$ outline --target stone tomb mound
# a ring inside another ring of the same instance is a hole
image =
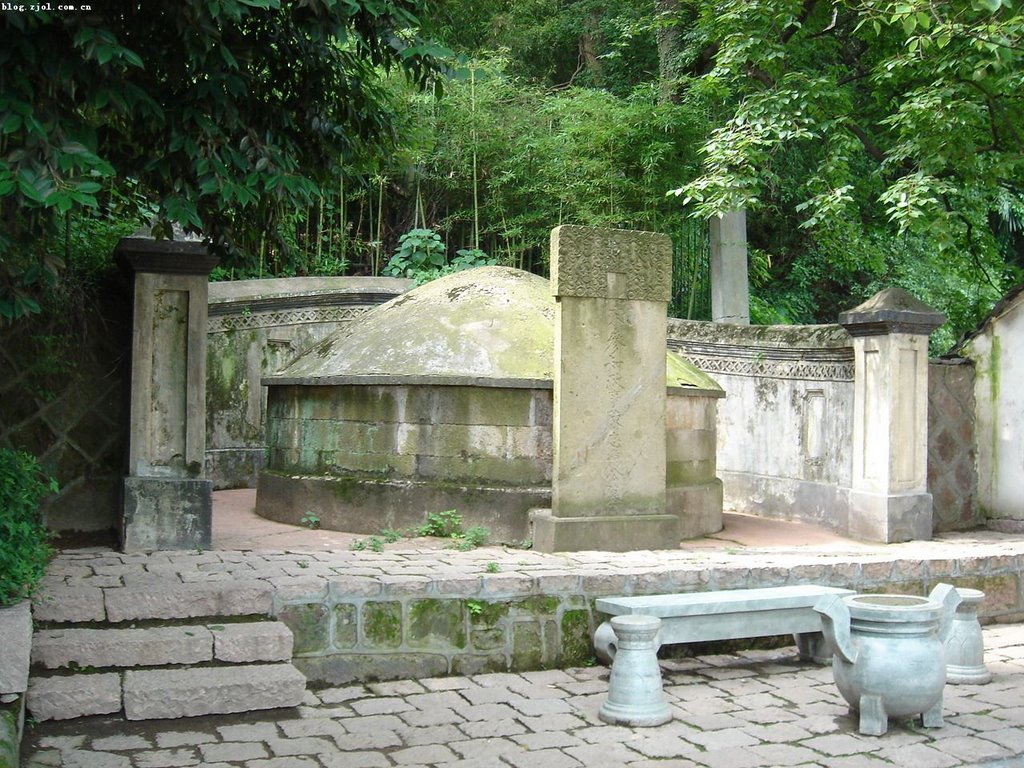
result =
[[[268,462],[257,483],[257,513],[268,518],[297,525],[312,512],[323,528],[369,534],[421,526],[429,514],[456,509],[466,526],[486,526],[493,541],[515,542],[530,538],[529,509],[550,506],[552,467],[552,394],[555,305],[547,279],[508,267],[486,267],[459,272],[414,289],[365,313],[360,321],[325,339],[274,376],[266,377]],[[670,351],[666,358],[668,511],[680,515],[684,537],[698,536],[721,529],[721,483],[715,476],[715,402],[724,394],[715,382]]]

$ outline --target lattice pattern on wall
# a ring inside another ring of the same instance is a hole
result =
[[[669,348],[683,356],[705,373],[712,375],[718,374],[816,381],[854,381],[854,367],[852,349],[783,349],[768,347],[742,347],[734,345],[725,345],[716,349],[706,344],[692,344],[676,339],[669,339]]]
[[[927,486],[933,497],[933,527],[937,530],[953,530],[973,527],[985,522],[977,504],[977,484],[975,427],[974,368],[967,360],[933,361],[929,366],[928,449]]]
[[[240,330],[319,323],[346,322],[362,314],[370,306],[327,307],[314,307],[279,311],[244,313],[220,316],[209,316],[208,321],[208,333],[220,333],[235,330]]]
[[[3,328],[0,337],[0,445],[27,451],[38,457],[45,469],[57,478],[61,491],[47,506],[47,519],[53,529],[97,530],[112,526],[127,447],[129,359],[131,332],[129,321],[130,303],[123,294],[103,294],[92,305],[64,315],[51,311]]]

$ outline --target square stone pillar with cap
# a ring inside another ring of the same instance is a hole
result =
[[[855,358],[854,431],[848,534],[859,538],[884,543],[932,538],[932,498],[927,489],[928,336],[945,321],[945,316],[898,288],[888,288],[852,310],[841,313],[838,321],[853,337]]]
[[[553,441],[552,509],[533,512],[533,546],[540,551],[627,550],[676,548],[680,540],[678,516],[666,513],[666,358],[667,308],[671,287],[671,240],[660,234],[561,225],[551,234],[551,285],[556,300]]]
[[[120,265],[134,276],[131,400],[128,473],[124,480],[119,532],[123,551],[208,548],[211,540],[212,483],[204,477],[206,352],[209,273],[217,262],[200,239],[184,237],[172,240],[156,240],[145,231],[120,240],[114,255]]]

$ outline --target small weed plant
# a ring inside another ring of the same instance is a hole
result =
[[[490,534],[488,528],[481,526],[473,526],[468,529],[464,530],[462,516],[454,509],[436,513],[428,514],[426,522],[415,531],[418,536],[443,538],[451,540],[451,546],[462,551],[467,551],[486,544]]]
[[[462,520],[461,515],[453,509],[437,513],[429,513],[425,523],[416,530],[416,535],[426,537],[453,538],[462,534]]]
[[[321,521],[320,517],[311,511],[307,511],[299,520],[300,524],[312,530],[320,529]]]

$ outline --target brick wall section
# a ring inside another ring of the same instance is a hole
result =
[[[933,528],[937,531],[960,530],[984,525],[984,519],[978,507],[975,430],[974,367],[968,360],[932,360],[929,366],[928,445],[928,464],[927,487],[933,498]]]

